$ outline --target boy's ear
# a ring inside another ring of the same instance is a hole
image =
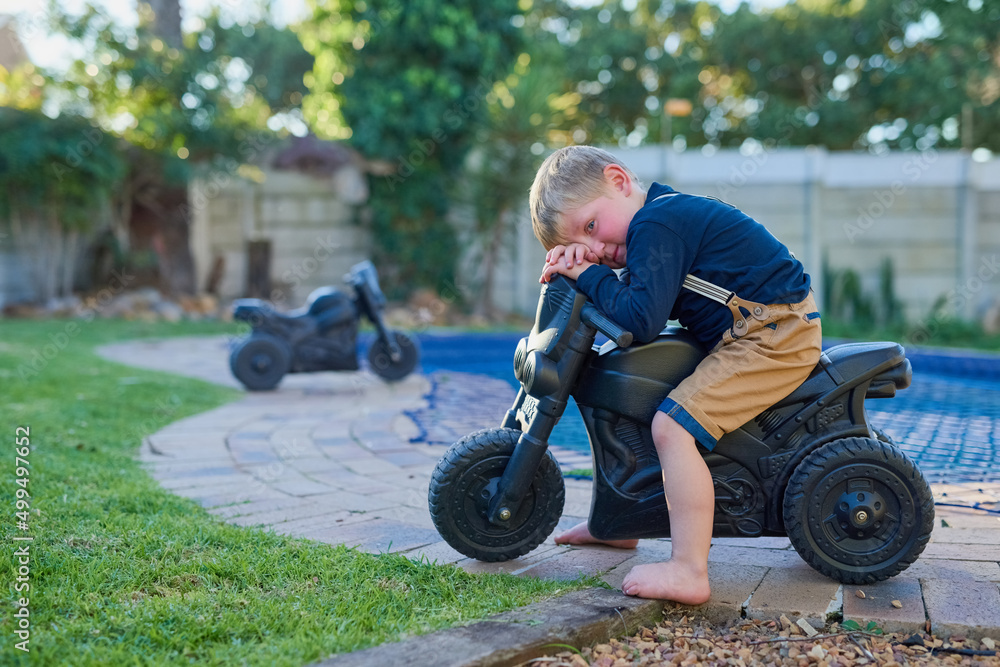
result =
[[[610,186],[615,190],[620,192],[626,197],[631,194],[632,182],[631,178],[624,168],[619,165],[611,163],[605,166],[603,173]]]

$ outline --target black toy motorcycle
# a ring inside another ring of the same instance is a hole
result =
[[[564,486],[559,466],[547,447],[547,441],[571,394],[580,408],[592,448],[594,489],[588,527],[595,538],[608,539],[669,537],[670,527],[659,462],[649,428],[655,412],[670,390],[693,371],[705,353],[692,334],[680,328],[668,328],[651,343],[629,347],[633,335],[601,315],[568,278],[557,276],[542,288],[534,328],[518,345],[514,357],[515,375],[523,387],[499,428],[472,433],[453,445],[436,467],[429,489],[430,513],[439,532],[458,552],[483,561],[503,561],[523,555],[538,546],[555,528],[564,507]],[[900,345],[893,343],[852,343],[829,348],[807,380],[789,396],[737,430],[722,437],[712,451],[702,450],[715,485],[714,537],[788,536],[801,557],[822,574],[844,583],[871,583],[896,575],[913,563],[928,542],[933,524],[933,497],[917,466],[880,431],[867,423],[866,398],[890,398],[911,383],[911,367]],[[611,340],[595,346],[598,331]]]
[[[414,369],[420,357],[416,341],[406,334],[388,329],[382,316],[386,300],[380,288],[376,270],[369,260],[352,267],[345,280],[354,290],[353,298],[333,287],[318,288],[311,293],[303,307],[288,313],[280,313],[270,304],[259,299],[239,299],[234,302],[234,319],[247,322],[252,326],[251,335],[234,345],[230,357],[230,366],[234,375],[247,389],[257,391],[273,389],[287,373],[358,369],[357,335],[360,316],[365,315],[374,325],[378,333],[368,352],[369,365],[373,372],[388,381],[401,380]]]

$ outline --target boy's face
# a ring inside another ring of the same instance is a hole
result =
[[[630,178],[616,165],[610,165],[605,171],[609,186],[603,195],[577,208],[566,211],[562,216],[562,234],[565,244],[579,243],[587,246],[601,259],[601,263],[615,269],[624,267],[626,260],[625,241],[629,224],[644,202],[644,194],[632,183]]]

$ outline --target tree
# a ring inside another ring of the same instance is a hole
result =
[[[371,191],[371,223],[376,241],[375,256],[390,294],[421,285],[440,288],[454,280],[454,266],[459,253],[454,231],[445,219],[451,199],[450,190],[486,112],[485,100],[495,81],[505,75],[520,46],[520,34],[510,21],[518,12],[517,0],[498,0],[494,2],[415,0],[403,4],[395,0],[310,0],[312,16],[298,28],[303,44],[317,59],[307,83],[311,92],[302,105],[307,118],[322,137],[347,140],[369,160],[380,160],[391,166],[391,171],[373,180]]]
[[[240,162],[259,154],[261,145],[272,141],[268,125],[277,113],[295,111],[304,91],[302,78],[313,62],[292,32],[263,22],[236,24],[214,12],[195,33],[179,36],[177,0],[162,0],[156,4],[162,16],[140,2],[138,28],[125,29],[96,8],[88,6],[81,15],[70,15],[53,3],[51,7],[52,29],[84,47],[86,56],[71,63],[66,71],[32,72],[30,76],[13,76],[0,101],[11,105],[44,109],[51,115],[84,117],[107,134],[124,138],[130,147],[126,154],[129,166],[113,210],[117,212],[119,228],[142,221],[153,229],[164,287],[177,294],[196,291],[188,234],[192,206],[187,197],[187,182],[199,168],[232,179]]]
[[[466,265],[479,269],[472,274],[481,276],[476,303],[477,312],[491,319],[497,315],[493,297],[493,283],[500,256],[509,245],[516,221],[521,217],[516,209],[523,207],[526,193],[544,156],[545,145],[552,140],[551,133],[565,123],[566,96],[552,87],[564,70],[562,54],[552,35],[526,28],[528,49],[519,56],[511,73],[495,85],[488,98],[488,121],[476,134],[476,147],[470,154],[462,181],[461,194],[456,198],[471,214],[471,225],[468,231],[469,252],[465,258]]]
[[[833,149],[927,148],[965,145],[1000,150],[1000,37],[995,29],[1000,13],[997,3],[942,0],[797,1],[769,10],[756,10],[744,3],[730,14],[705,1],[609,0],[591,8],[569,7],[560,0],[537,1],[531,14],[537,14],[570,54],[562,89],[580,95],[576,110],[564,129],[564,141],[632,144],[662,140],[663,101],[678,97],[694,102],[692,117],[676,124],[672,131],[690,145],[738,146],[749,140],[771,145],[821,145]]]
[[[175,48],[181,48],[183,39],[181,25],[181,12],[179,0],[148,0],[148,6],[152,15],[151,32],[166,42],[168,46]]]
[[[725,122],[713,126],[710,112],[702,128],[719,143],[734,145],[754,136],[789,145],[817,144],[835,149],[884,148],[925,148],[961,145],[958,133],[947,128],[958,123],[964,108],[976,116],[975,133],[968,137],[969,146],[1000,147],[995,130],[1000,130],[997,100],[1000,95],[1000,40],[991,23],[1000,17],[1000,7],[936,0],[843,2],[827,0],[811,3],[793,3],[759,15],[744,5],[716,22],[704,71],[703,98],[709,92],[720,107],[729,101],[727,115],[714,114]]]
[[[642,142],[659,140],[662,130],[660,111],[666,98],[684,94],[684,78],[697,82],[697,68],[692,71],[692,59],[685,57],[676,58],[663,50],[664,36],[670,32],[671,21],[687,21],[690,7],[683,2],[671,4],[672,12],[665,11],[658,2],[627,3],[615,0],[589,7],[570,5],[563,0],[541,0],[534,3],[523,28],[530,33],[529,42],[547,36],[558,43],[560,70],[553,72],[552,89],[563,94],[564,112],[549,133],[554,146],[582,143],[637,145]]]
[[[951,2],[947,0],[911,0],[911,20],[908,24],[898,8],[880,25],[880,29],[892,29],[893,21],[903,24],[904,32],[888,45],[899,54],[896,69],[885,77],[881,102],[886,111],[877,138],[885,145],[906,147],[913,143],[920,146],[984,147],[1000,153],[1000,35],[996,28],[1000,20],[1000,6],[995,2]],[[890,131],[894,119],[904,119],[907,125],[899,130],[900,123]]]
[[[76,271],[80,237],[96,227],[114,186],[119,182],[126,168],[115,141],[81,118],[68,116],[50,119],[37,112],[0,107],[0,214],[9,221],[14,241],[26,259],[41,300],[47,304],[57,297],[71,295]]]

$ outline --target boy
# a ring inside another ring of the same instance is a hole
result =
[[[720,436],[742,425],[790,393],[805,380],[818,361],[821,349],[820,317],[810,291],[810,278],[787,248],[758,223],[734,207],[715,199],[683,194],[655,182],[646,193],[633,173],[607,152],[583,145],[555,151],[541,166],[529,193],[534,233],[548,251],[540,282],[547,282],[556,272],[571,277],[605,315],[633,333],[638,342],[653,340],[671,317],[678,320],[712,352],[663,401],[650,427],[663,472],[664,489],[670,513],[672,552],[667,562],[634,566],[621,587],[627,595],[701,605],[709,599],[708,554],[712,537],[715,495],[711,475],[696,445],[712,449]],[[579,544],[599,542],[583,523],[556,538],[556,543]],[[637,539],[603,542],[623,548],[634,548]],[[619,277],[612,269],[624,269]]]

